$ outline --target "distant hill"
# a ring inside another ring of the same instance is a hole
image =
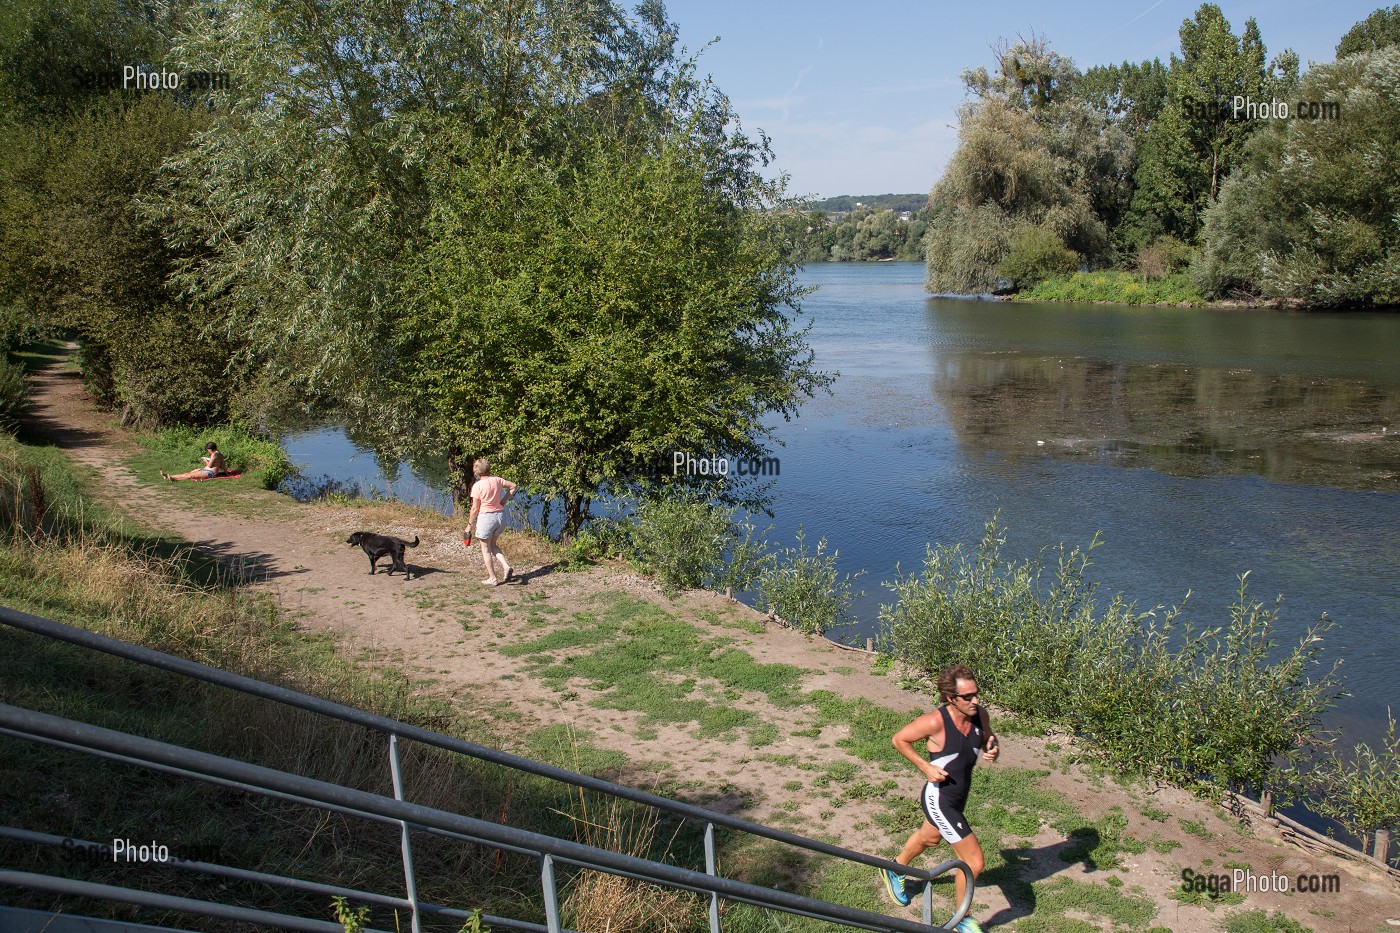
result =
[[[809,209],[833,213],[851,212],[859,204],[876,209],[888,209],[898,212],[923,210],[927,205],[928,193],[914,193],[912,194],[888,194],[861,196],[843,195],[810,202]]]

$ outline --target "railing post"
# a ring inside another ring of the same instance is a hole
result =
[[[541,872],[542,890],[545,905],[546,925],[549,933],[562,933],[553,857],[546,853],[542,858],[542,868]]]
[[[922,918],[924,923],[932,928],[933,925],[932,919],[933,917],[932,910],[933,894],[931,881],[926,881],[923,883],[922,900]]]
[[[705,867],[706,873],[712,876],[717,876],[717,861],[715,847],[715,839],[714,826],[713,822],[707,822],[704,833]],[[717,893],[711,891],[709,901],[709,925],[710,933],[721,933],[719,898]]]
[[[399,821],[401,828],[401,851],[405,877],[406,896],[411,906],[411,933],[421,933],[420,916],[408,825],[403,821]],[[397,735],[389,732],[389,752],[392,781],[395,799],[404,803],[401,773],[397,747]]]
[[[1389,831],[1384,829],[1379,829],[1375,832],[1374,851],[1374,857],[1383,864],[1388,864],[1389,853],[1390,835]]]

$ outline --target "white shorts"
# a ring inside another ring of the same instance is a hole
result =
[[[476,530],[476,537],[481,540],[489,541],[493,540],[500,535],[504,528],[504,511],[498,512],[483,512],[478,515]]]

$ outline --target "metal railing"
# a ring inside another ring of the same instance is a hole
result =
[[[378,795],[15,707],[0,705],[0,733],[243,791],[399,826],[406,895],[400,898],[201,862],[174,862],[181,868],[410,910],[413,933],[420,933],[422,913],[467,920],[472,912],[422,902],[417,896],[409,831],[420,831],[539,858],[546,923],[482,915],[481,922],[494,927],[553,933],[561,932],[556,865],[586,868],[708,896],[710,933],[721,933],[720,901],[740,903],[860,929],[925,933],[932,927],[932,891],[924,884],[923,924],[729,879],[719,874],[714,828],[721,827],[877,869],[889,869],[926,882],[954,870],[962,873],[966,889],[952,917],[941,928],[950,929],[967,914],[976,886],[966,863],[954,858],[926,871],[521,757],[1,606],[0,621],[17,628],[385,733],[394,797]],[[418,805],[404,800],[398,741],[409,740],[642,805],[704,825],[704,873]],[[0,870],[0,884],[10,884],[321,933],[340,933],[340,924],[31,873]],[[63,844],[57,836],[0,827],[0,836],[45,845]]]

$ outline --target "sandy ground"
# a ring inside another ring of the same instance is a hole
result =
[[[810,835],[830,836],[849,848],[891,856],[898,848],[857,800],[833,811],[825,792],[784,790],[784,784],[811,776],[773,758],[858,761],[832,744],[845,730],[829,725],[817,738],[786,735],[809,724],[810,710],[772,710],[762,696],[738,700],[781,726],[777,743],[757,749],[741,738],[700,736],[674,725],[646,728],[636,713],[596,708],[586,684],[561,692],[527,675],[524,660],[505,656],[496,649],[532,634],[526,614],[533,605],[548,604],[566,617],[596,605],[600,594],[615,590],[651,602],[728,638],[759,661],[789,663],[814,672],[802,685],[913,712],[925,701],[871,670],[870,658],[779,627],[747,630],[761,616],[714,593],[691,593],[675,602],[620,566],[561,573],[522,535],[504,539],[524,577],[522,583],[487,589],[477,551],[467,552],[449,523],[397,507],[345,508],[302,506],[273,493],[250,491],[253,519],[202,505],[211,483],[182,483],[180,490],[139,480],[124,462],[136,449],[130,437],[90,403],[77,376],[50,370],[36,377],[32,425],[67,450],[76,461],[102,473],[104,493],[137,519],[181,535],[196,547],[254,576],[305,628],[335,632],[347,654],[389,664],[449,695],[470,695],[517,735],[554,722],[573,724],[596,745],[625,752],[637,767],[617,779],[644,785],[651,774],[680,775],[706,805]],[[1229,913],[1250,909],[1280,910],[1318,931],[1378,931],[1400,929],[1400,888],[1377,872],[1346,860],[1320,858],[1276,841],[1269,826],[1242,828],[1227,814],[1172,788],[1128,789],[1087,776],[1076,766],[1064,766],[1046,740],[1007,736],[1001,764],[1050,769],[1046,782],[1092,819],[1120,806],[1128,821],[1126,832],[1142,839],[1176,840],[1180,849],[1126,856],[1122,890],[1142,889],[1160,908],[1152,923],[1185,933],[1220,930]],[[1256,873],[1340,875],[1341,895],[1250,893],[1242,905],[1211,910],[1170,899],[1184,866],[1200,872],[1224,871],[1225,862],[1248,865]],[[422,539],[408,557],[420,577],[369,575],[365,556],[344,539],[365,529]],[[1065,836],[1044,824],[1030,843],[1027,881],[1065,876],[1093,882],[1106,874],[1058,859]],[[1010,904],[998,887],[979,887],[977,916],[999,925],[1027,915],[1027,906]],[[1206,824],[1210,839],[1182,831],[1176,818],[1155,822],[1141,814],[1145,805]],[[885,774],[861,762],[874,783],[894,777],[912,798],[920,788],[914,770]]]

